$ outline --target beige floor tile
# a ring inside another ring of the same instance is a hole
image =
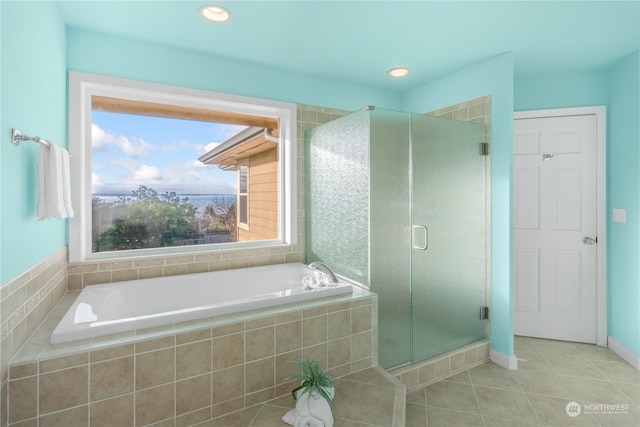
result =
[[[467,381],[473,383],[472,391],[485,426],[498,427],[518,427],[547,425],[552,426],[640,426],[640,373],[622,361],[609,349],[588,344],[572,343],[515,336],[516,352],[519,359],[518,371],[509,371],[489,363],[472,368],[445,380],[408,394],[407,425],[413,425],[418,408],[423,404],[423,396],[427,404],[428,426],[438,425],[435,420],[440,415],[446,420],[451,412],[469,412],[472,417],[446,421],[444,425],[453,426],[476,425],[475,410],[464,409],[465,402],[470,400]],[[609,413],[590,413],[584,410],[576,417],[567,416],[566,407],[569,402],[577,402],[581,409],[591,402],[610,404],[630,405],[627,412],[615,414]]]
[[[509,390],[515,390],[520,391],[520,387],[518,383],[515,379],[513,371],[508,370],[491,363],[486,363],[467,370],[472,384]]]
[[[457,411],[438,407],[428,407],[427,408],[428,427],[449,427],[453,426],[460,427],[465,427],[484,426],[481,415],[477,413],[470,413],[461,411]]]
[[[635,427],[640,425],[640,411],[636,408],[629,408],[616,411],[604,411],[592,414],[603,427]]]
[[[617,382],[633,384],[640,384],[640,371],[636,370],[626,363],[619,363],[603,361],[592,361],[593,365],[601,371],[609,380]]]
[[[597,380],[568,376],[563,377],[569,386],[577,395],[579,400],[585,402],[590,402],[604,404],[633,404],[632,400],[614,384],[608,381]]]
[[[640,385],[624,383],[615,383],[617,387],[625,393],[635,404],[635,405],[640,407]]]
[[[623,359],[607,347],[600,346],[592,344],[580,343],[576,343],[575,346],[578,351],[585,357],[590,360],[598,360],[616,362],[621,363],[625,363]]]
[[[272,427],[283,426],[287,425],[282,421],[282,416],[286,414],[287,410],[283,408],[267,405],[262,405],[261,409],[254,419],[249,425],[249,427]]]
[[[514,372],[514,376],[525,393],[530,393],[569,399],[576,400],[577,396],[573,390],[568,386],[561,376],[555,373],[548,373],[536,371],[530,371],[523,370]]]
[[[427,425],[427,406],[418,404],[407,403],[406,407],[405,418],[405,427],[423,427]]]
[[[447,381],[464,383],[467,384],[471,384],[471,380],[469,374],[469,370],[466,370],[462,372],[447,378]]]
[[[533,370],[547,372],[551,372],[554,370],[543,354],[538,352],[525,352],[521,351],[521,352],[516,353],[518,360],[518,369],[527,370]]]
[[[426,387],[426,401],[428,406],[438,407],[455,410],[475,413],[479,412],[478,406],[472,385],[445,381],[441,381]]]
[[[581,356],[572,358],[561,356],[546,356],[547,359],[552,366],[555,372],[578,377],[606,380],[606,378],[590,361]]]
[[[511,390],[504,390],[479,386],[473,386],[477,398],[480,411],[483,416],[511,419],[522,422],[536,422],[537,418],[527,398],[523,392]]]
[[[515,420],[506,419],[502,418],[490,417],[483,417],[484,422],[485,426],[496,427],[523,427],[540,426],[540,423],[537,422],[533,423],[528,423]]]
[[[262,408],[262,405],[257,405],[216,419],[198,425],[198,427],[248,427]]]
[[[426,403],[425,388],[422,388],[418,390],[413,392],[407,393],[406,399],[407,403],[411,403],[415,404],[426,405]]]
[[[350,420],[343,419],[339,418],[334,418],[334,427],[372,427],[370,424],[362,423]],[[285,426],[285,423],[281,425]]]
[[[558,341],[542,339],[535,339],[534,343],[541,353],[545,355],[555,356],[572,357],[580,357],[581,353],[576,349],[575,343],[571,342],[563,341]]]
[[[516,354],[520,352],[532,352],[539,353],[540,351],[532,339],[527,337],[515,336],[514,339],[514,346]]]
[[[333,403],[333,407],[334,417],[357,421],[379,426],[391,426],[394,409],[395,391],[395,387],[383,387],[350,381],[336,380],[336,396]]]
[[[536,413],[543,425],[548,426],[566,427],[577,426],[581,427],[598,426],[598,424],[594,417],[589,414],[581,413],[574,417],[567,415],[567,405],[573,401],[562,399],[552,397],[528,394],[527,396]]]

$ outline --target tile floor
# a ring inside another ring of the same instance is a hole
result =
[[[408,394],[406,408],[406,427],[525,426],[609,426],[640,427],[640,373],[608,349],[592,345],[519,337],[515,338],[515,348],[519,369],[515,371],[506,370],[490,362],[467,370]],[[371,401],[365,410],[353,411],[354,404],[362,404],[363,390],[358,390],[366,380],[357,377],[336,386],[349,398],[335,403],[335,427],[391,426],[389,415],[392,408],[382,403],[384,399]],[[202,427],[284,427],[281,417],[292,406],[289,398],[281,398],[264,405],[259,405],[202,425]],[[385,394],[391,400],[391,384],[368,384],[381,396]],[[581,412],[574,417],[567,415],[566,409],[569,402],[576,402]],[[616,407],[621,413],[607,413]],[[608,408],[602,405],[616,405]]]
[[[404,393],[405,387],[378,367],[374,367],[337,379],[335,383],[336,389],[336,397],[333,405],[334,427],[402,427],[399,418],[394,419],[395,401],[404,404]],[[285,396],[261,405],[257,405],[198,425],[198,427],[285,427],[289,424],[284,423],[281,418],[293,407],[292,397]]]
[[[509,371],[490,362],[470,369],[407,395],[406,427],[519,426],[640,426],[640,374],[609,349],[592,345],[519,337],[515,338],[515,352],[518,360],[518,371]],[[566,409],[568,402],[576,402],[582,412],[573,417],[567,415]],[[616,405],[622,413],[608,413],[603,404]]]

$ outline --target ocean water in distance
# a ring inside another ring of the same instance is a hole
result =
[[[236,202],[236,194],[176,194],[181,199],[188,198],[188,202],[196,207],[199,213],[203,213],[207,206],[222,207],[227,208]],[[120,196],[131,196],[131,193],[123,194],[99,194],[91,194],[93,196],[99,197],[104,203],[113,203],[118,202]]]

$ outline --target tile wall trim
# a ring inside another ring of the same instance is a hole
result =
[[[465,370],[487,362],[490,354],[490,343],[486,340],[479,341],[418,363],[391,370],[389,373],[405,384],[409,393],[441,380],[457,374]]]
[[[0,425],[6,425],[7,416],[8,363],[23,345],[50,311],[58,302],[67,290],[67,265],[68,253],[66,245],[19,276],[3,285],[0,289],[0,405]]]

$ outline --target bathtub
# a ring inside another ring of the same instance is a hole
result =
[[[308,290],[302,288],[302,278],[314,273],[303,263],[291,263],[216,272],[138,280],[90,286],[84,288],[56,327],[50,339],[52,345],[123,332],[248,311],[353,292],[352,285],[345,283],[333,284]]]

